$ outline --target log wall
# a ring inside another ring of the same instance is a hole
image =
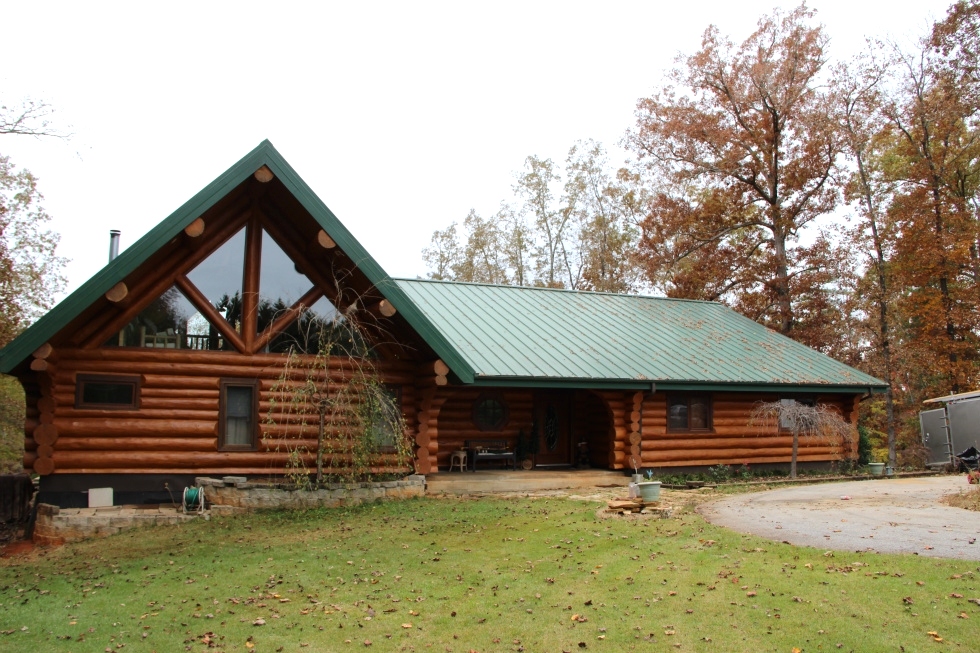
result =
[[[22,380],[27,397],[24,465],[39,474],[285,474],[289,452],[299,446],[315,453],[319,419],[315,405],[296,401],[294,391],[310,376],[311,357],[285,370],[287,358],[279,355],[244,356],[236,353],[113,348],[48,350],[40,350]],[[574,391],[570,443],[588,442],[592,466],[619,469],[789,462],[793,436],[772,427],[767,431],[751,423],[751,411],[757,402],[778,400],[778,394],[712,393],[712,429],[702,432],[674,432],[667,429],[666,392]],[[450,454],[468,440],[497,439],[515,444],[520,430],[531,435],[535,391],[526,388],[500,389],[510,415],[501,431],[481,431],[473,422],[473,404],[486,389],[448,385],[445,366],[439,361],[422,363],[397,361],[376,364],[383,381],[400,389],[407,436],[413,440],[416,472],[428,475],[448,466]],[[260,380],[260,438],[257,452],[218,452],[219,383],[223,377]],[[109,374],[139,376],[141,384],[139,410],[98,410],[74,408],[77,374]],[[856,438],[848,443],[801,439],[799,462],[832,462],[856,453]],[[344,386],[352,372],[346,359],[337,358],[315,376],[333,393]],[[838,406],[844,417],[856,425],[858,397],[851,395],[817,396],[817,402]],[[338,415],[328,430],[328,439],[343,436],[343,415]],[[303,461],[310,470],[316,467],[313,453]],[[343,458],[334,458],[328,464],[344,465]]]
[[[301,445],[311,452],[304,461],[308,469],[315,469],[315,453],[320,419],[315,405],[297,400],[293,390],[309,377],[312,357],[304,357],[287,370],[285,355],[242,356],[232,352],[180,352],[171,350],[106,348],[97,350],[61,349],[47,359],[44,368],[23,379],[28,405],[25,426],[25,467],[42,475],[64,473],[167,474],[284,474],[289,452]],[[259,379],[259,442],[257,451],[218,452],[219,383],[222,378]],[[78,374],[114,374],[140,377],[140,407],[136,410],[75,409],[76,378]],[[417,424],[414,363],[380,361],[375,365],[383,382],[401,389],[403,415],[408,425]],[[313,375],[333,392],[342,387],[353,372],[345,358],[331,360],[328,368]],[[328,424],[328,440],[343,435],[343,414]],[[343,457],[335,457],[332,463],[344,465]]]
[[[792,435],[775,427],[767,428],[752,423],[751,414],[757,402],[779,401],[780,395],[741,393],[712,393],[712,428],[705,432],[667,431],[667,396],[663,391],[644,399],[642,414],[641,467],[711,466],[721,464],[735,464],[788,463],[791,457]],[[824,462],[840,460],[857,453],[856,431],[851,442],[829,441],[825,439],[800,438],[798,462]],[[817,403],[835,406],[840,410],[844,418],[856,426],[858,397],[853,395],[816,396]]]

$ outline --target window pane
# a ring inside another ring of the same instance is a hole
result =
[[[690,397],[689,422],[689,428],[694,429],[708,429],[708,401],[706,397],[695,397]]]
[[[679,398],[674,398],[670,400],[668,412],[668,428],[675,429],[688,429],[688,406],[686,396]]]
[[[253,398],[253,388],[246,386],[226,386],[225,420],[225,445],[252,446],[253,442],[252,434]]]
[[[135,383],[119,383],[93,382],[84,382],[82,394],[83,404],[98,404],[132,406],[135,402],[134,392],[135,388]]]
[[[194,268],[187,276],[190,280],[236,331],[240,332],[241,320],[241,299],[244,265],[245,229],[243,228]],[[231,349],[230,344],[224,343],[223,349]]]

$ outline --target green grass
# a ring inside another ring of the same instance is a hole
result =
[[[483,499],[475,500],[425,499],[301,513],[266,513],[139,531],[0,561],[0,651],[319,651],[356,650],[461,652],[476,651],[793,651],[870,651],[977,650],[980,607],[967,601],[980,596],[978,563],[862,553],[833,553],[775,543],[714,527],[684,509],[669,520],[598,519],[595,503],[562,499]],[[932,630],[944,639],[940,646],[928,633]]]

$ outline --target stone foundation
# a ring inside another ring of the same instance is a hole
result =
[[[32,538],[36,545],[55,545],[112,535],[127,529],[185,522],[196,518],[196,515],[184,515],[179,508],[171,506],[111,506],[99,508],[60,508],[56,506],[42,503],[37,506],[37,514]]]
[[[401,480],[375,483],[333,484],[319,490],[301,490],[283,483],[271,481],[249,481],[246,477],[196,478],[194,484],[203,488],[207,512],[201,513],[183,514],[182,509],[171,505],[149,506],[120,505],[95,508],[64,508],[44,503],[38,504],[33,536],[35,544],[51,545],[113,535],[127,529],[164,524],[182,523],[202,515],[207,519],[211,516],[230,515],[260,509],[304,510],[320,507],[334,507],[354,505],[376,501],[402,499],[424,496],[425,491],[425,476],[413,475]]]
[[[376,501],[403,499],[425,496],[425,476],[411,475],[402,480],[370,483],[330,484],[319,490],[303,490],[284,483],[272,481],[250,481],[243,477],[224,477],[220,479],[197,477],[194,484],[204,488],[205,499],[214,515],[261,509],[276,509],[299,510],[321,507],[334,507],[354,505]]]

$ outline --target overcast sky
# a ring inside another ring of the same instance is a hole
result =
[[[69,291],[75,289],[107,263],[109,229],[120,229],[125,249],[263,140],[267,138],[392,276],[415,277],[426,273],[420,254],[434,231],[463,218],[471,207],[487,216],[511,195],[513,175],[530,153],[561,161],[575,140],[594,138],[613,150],[631,123],[636,100],[653,92],[677,54],[697,51],[704,28],[713,23],[738,43],[750,34],[758,18],[776,6],[772,1],[607,2],[280,2],[54,3],[40,1],[5,3],[0,31],[5,63],[0,68],[0,102],[9,106],[29,96],[53,105],[55,126],[74,135],[69,141],[0,136],[0,152],[37,175],[54,228],[62,237],[59,253],[68,258]],[[947,12],[947,1],[814,0],[811,4],[831,38],[831,58],[846,58],[862,48],[866,35],[912,42]]]

